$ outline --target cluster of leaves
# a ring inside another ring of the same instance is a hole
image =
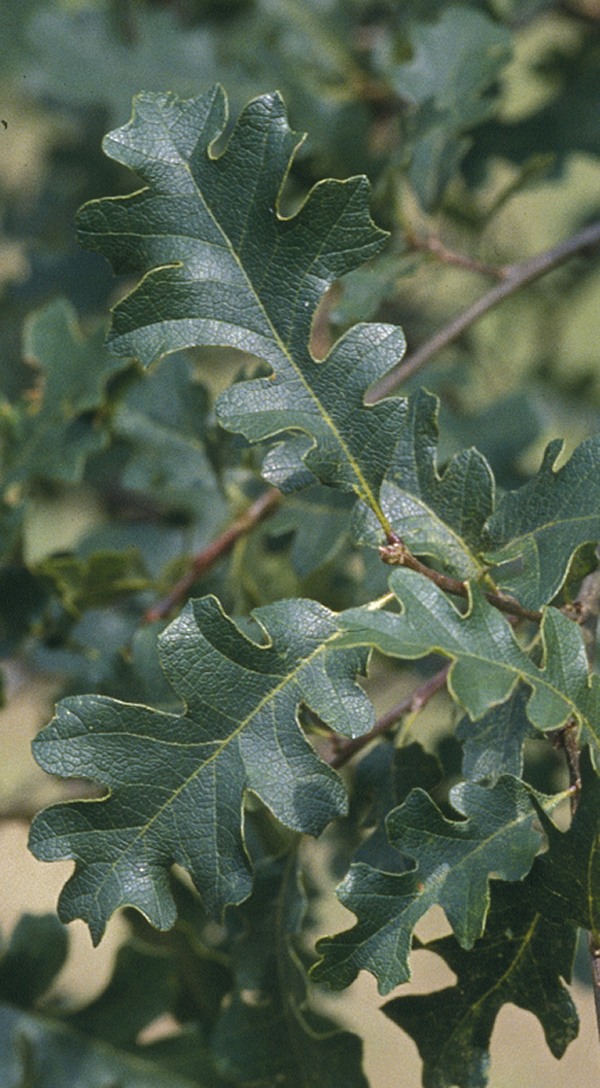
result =
[[[412,952],[426,946],[456,973],[455,984],[430,994],[393,996],[383,1009],[418,1045],[426,1088],[480,1088],[488,1082],[490,1040],[499,1009],[510,1002],[537,1015],[552,1053],[559,1058],[578,1032],[577,1014],[568,991],[579,929],[599,948],[597,843],[600,826],[600,688],[573,601],[594,576],[600,532],[600,439],[586,436],[563,463],[561,440],[549,442],[538,472],[521,481],[515,455],[535,436],[537,421],[521,401],[465,418],[422,388],[376,400],[368,393],[401,360],[407,344],[385,301],[419,259],[410,249],[409,202],[418,205],[418,224],[464,218],[479,227],[491,214],[483,194],[498,153],[522,169],[510,191],[530,181],[533,156],[558,173],[572,149],[595,152],[593,121],[584,140],[577,125],[598,47],[574,18],[585,65],[565,118],[558,93],[532,117],[509,122],[498,113],[500,79],[510,59],[514,22],[536,16],[520,3],[505,17],[488,4],[281,4],[256,1],[149,12],[138,39],[130,5],[116,5],[123,41],[109,34],[110,10],[40,10],[28,30],[48,42],[91,26],[110,70],[120,49],[146,67],[160,42],[161,65],[193,49],[188,67],[231,77],[235,106],[276,78],[312,131],[306,146],[289,125],[280,94],[259,94],[228,129],[226,96],[219,85],[192,98],[150,90],[136,96],[132,120],[104,138],[106,156],[142,180],[141,190],[88,201],[77,215],[82,248],[107,259],[125,287],[109,322],[80,326],[71,304],[56,300],[28,319],[23,352],[29,372],[0,403],[0,634],[4,651],[64,676],[65,697],[32,746],[37,763],[56,778],[91,780],[104,794],[50,806],[33,819],[29,848],[41,860],[72,859],[76,866],[58,901],[60,922],[83,918],[97,944],[114,912],[124,907],[131,930],[106,991],[80,1011],[65,1009],[47,993],[66,957],[66,933],[57,919],[22,919],[0,961],[0,1066],[15,1084],[215,1085],[366,1085],[359,1040],[313,1012],[309,998],[312,982],[343,991],[363,969],[373,973],[383,996],[410,980]],[[447,774],[421,745],[383,739],[365,683],[373,653],[438,686],[441,663],[451,700],[464,714],[452,733],[459,759]],[[331,866],[345,873],[336,895],[356,916],[356,925],[307,949],[307,890],[315,894],[302,846],[330,826]],[[578,805],[566,832],[552,816],[569,795],[565,781],[534,782],[525,761],[531,739],[549,750],[569,733],[582,749]],[[35,516],[42,498],[59,514],[68,495],[81,495],[94,507],[85,532],[35,558]],[[443,909],[453,933],[422,945],[414,928],[435,905]],[[369,179],[321,180],[360,167],[376,182],[375,206],[395,237],[373,224]],[[145,80],[132,65],[110,108]],[[337,311],[325,333],[321,306],[335,283]],[[531,136],[556,113],[552,149]],[[79,78],[80,54],[61,72],[62,87]],[[429,319],[408,310],[407,330],[426,330]],[[365,747],[353,775],[336,770]],[[238,516],[258,508],[267,511],[236,530]],[[524,436],[512,443],[514,420],[524,421]],[[192,597],[166,627],[164,621],[185,597]],[[474,430],[485,452],[468,445]]]

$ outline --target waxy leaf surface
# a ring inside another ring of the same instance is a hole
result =
[[[574,926],[553,924],[545,920],[532,906],[524,883],[509,885],[493,881],[492,901],[485,934],[466,952],[451,935],[420,946],[442,957],[457,977],[456,985],[431,993],[396,997],[383,1007],[386,1015],[413,1038],[423,1061],[423,1088],[484,1088],[488,1083],[490,1064],[489,1045],[497,1014],[508,1002],[531,1012],[540,1020],[551,1053],[559,1059],[578,1032],[578,1018],[575,1006],[561,979],[570,981],[577,936]]]
[[[354,864],[336,892],[342,903],[358,916],[355,928],[317,942],[323,958],[313,970],[313,977],[338,989],[348,986],[362,968],[376,976],[380,993],[385,994],[410,977],[409,958],[414,927],[432,905],[441,904],[461,946],[469,949],[482,934],[489,905],[489,878],[493,874],[515,882],[529,871],[542,837],[532,827],[536,813],[525,785],[506,775],[490,790],[468,782],[451,790],[452,805],[468,819],[460,822],[447,820],[425,792],[419,789],[413,790],[406,802],[389,815],[386,822],[391,845],[418,862],[416,869],[398,874],[382,871],[362,863]]]
[[[301,140],[288,126],[281,97],[267,94],[245,108],[223,153],[216,158],[211,148],[226,123],[226,101],[219,86],[196,99],[181,101],[173,95],[147,94],[136,97],[132,122],[105,138],[105,152],[136,171],[149,186],[132,196],[95,201],[82,208],[78,222],[81,243],[108,256],[116,272],[144,276],[135,290],[115,308],[111,345],[118,354],[134,354],[146,365],[168,352],[194,345],[228,345],[259,356],[272,367],[273,376],[235,384],[218,399],[218,414],[223,425],[255,441],[291,430],[305,432],[301,453],[310,473],[322,482],[354,491],[382,516],[375,498],[406,404],[398,397],[369,408],[362,403],[367,387],[398,361],[405,347],[401,329],[385,325],[357,325],[335,344],[324,363],[316,362],[309,349],[313,316],[324,292],[333,281],[377,253],[387,236],[371,222],[368,209],[369,185],[365,177],[319,183],[295,216],[281,218],[277,202],[293,155]],[[297,486],[296,474],[285,452],[266,469],[283,489]],[[298,439],[292,439],[293,463],[298,464]]]
[[[548,444],[539,473],[522,487],[503,496],[487,525],[484,545],[486,561],[492,565],[491,575],[502,591],[514,596],[526,607],[536,609],[551,601],[564,583],[573,554],[582,544],[600,540],[600,436],[595,435],[580,444],[565,465],[557,470],[554,466],[562,448],[562,442],[558,440]]]
[[[344,631],[342,645],[373,645],[388,655],[410,659],[437,652],[454,659],[449,676],[449,689],[473,720],[478,719],[491,707],[507,700],[518,680],[524,680],[533,691],[526,705],[528,718],[537,729],[544,731],[560,728],[572,715],[599,741],[598,724],[600,712],[600,678],[589,675],[582,635],[578,626],[553,607],[545,611],[541,626],[544,660],[543,667],[538,667],[520,647],[506,618],[485,599],[476,586],[472,586],[469,613],[462,616],[443,592],[433,582],[412,570],[401,568],[391,572],[389,584],[404,609],[400,615],[368,608],[348,610],[340,615],[339,622]]]
[[[336,731],[352,735],[369,730],[373,719],[372,706],[354,680],[365,668],[365,654],[330,649],[337,630],[334,616],[322,606],[310,601],[279,602],[253,612],[267,644],[261,646],[243,635],[212,596],[191,603],[158,640],[164,672],[187,708],[179,715],[98,696],[72,697],[59,704],[56,716],[34,741],[34,756],[45,770],[62,776],[91,778],[109,787],[107,799],[56,805],[39,814],[31,828],[30,848],[43,861],[74,857],[77,869],[61,893],[58,912],[63,920],[84,917],[98,942],[110,915],[122,904],[136,905],[157,928],[169,928],[176,916],[167,873],[176,861],[190,873],[210,913],[219,916],[227,904],[244,901],[253,884],[242,832],[242,808],[245,791],[253,790],[283,824],[297,831],[315,834],[346,807],[345,789],[339,777],[320,760],[302,734],[295,713],[303,701]]]

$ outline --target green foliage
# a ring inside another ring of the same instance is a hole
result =
[[[554,598],[564,583],[570,562],[577,548],[590,541],[595,541],[599,534],[595,520],[599,506],[596,492],[600,449],[595,435],[581,444],[563,467],[557,470],[554,466],[562,447],[558,441],[548,446],[539,473],[520,489],[504,495],[486,526],[486,561],[490,563],[494,579],[503,591],[517,597],[526,607],[538,608]]]
[[[388,814],[386,822],[389,843],[419,863],[414,869],[396,876],[361,863],[354,865],[336,892],[344,905],[360,919],[354,929],[324,940],[317,946],[324,959],[313,969],[312,977],[337,989],[350,985],[360,969],[370,970],[378,980],[380,993],[385,994],[410,978],[409,956],[414,927],[427,910],[436,903],[442,906],[461,946],[468,949],[483,932],[489,903],[488,881],[491,874],[516,882],[528,873],[540,843],[539,834],[532,829],[533,806],[525,786],[517,780],[502,776],[491,790],[469,782],[454,788],[449,796],[455,809],[467,819],[459,822],[447,820],[423,790],[414,789],[405,803]]]
[[[520,647],[506,618],[488,603],[475,586],[471,587],[470,607],[466,615],[461,614],[443,591],[414,571],[399,568],[390,575],[390,587],[404,608],[401,614],[365,609],[350,610],[338,619],[345,633],[340,642],[346,646],[374,646],[388,655],[411,659],[439,651],[453,660],[448,679],[450,691],[474,721],[481,718],[490,707],[507,700],[518,680],[523,680],[533,689],[526,708],[530,722],[540,730],[555,730],[565,724],[572,714],[593,733],[598,744],[597,728],[600,682],[596,675],[589,676],[582,634],[578,627],[556,609],[545,610],[540,631],[545,660],[541,669]]]
[[[452,936],[435,940],[422,947],[442,957],[457,977],[456,985],[425,995],[410,995],[393,999],[384,1006],[385,1013],[415,1040],[424,1063],[423,1088],[476,1088],[487,1084],[490,1070],[489,1043],[496,1017],[502,1006],[509,1002],[534,1013],[540,1021],[551,1052],[559,1059],[578,1033],[578,1017],[571,998],[561,980],[570,982],[577,932],[566,924],[554,925],[536,912],[528,898],[526,885],[505,885],[494,882],[491,907],[485,935],[466,953]]]
[[[494,87],[499,74],[511,57],[510,34],[506,28],[493,21],[483,12],[463,6],[452,5],[441,11],[435,23],[415,21],[408,31],[412,57],[397,64],[393,56],[384,60],[383,68],[395,92],[415,106],[406,125],[408,138],[413,145],[410,165],[407,174],[424,207],[429,210],[437,206],[468,146],[466,132],[494,113]]]
[[[174,715],[97,697],[64,700],[55,719],[35,740],[36,759],[47,771],[66,777],[89,777],[111,788],[109,800],[57,806],[43,813],[31,827],[30,848],[43,861],[75,856],[78,868],[61,895],[62,918],[84,917],[97,943],[116,908],[133,902],[160,929],[172,926],[176,911],[168,889],[168,871],[175,861],[189,870],[209,910],[217,918],[228,904],[244,901],[252,885],[243,839],[241,811],[244,793],[251,789],[288,828],[314,835],[345,808],[343,784],[316,756],[297,726],[296,710],[301,700],[339,732],[352,737],[368,730],[373,720],[370,704],[354,680],[364,670],[365,654],[329,648],[337,633],[333,617],[320,605],[307,601],[281,602],[253,612],[264,645],[244,637],[212,596],[193,602],[161,637],[159,645],[165,674],[186,704],[186,715]],[[197,835],[197,813],[202,813],[202,837]]]
[[[557,1059],[577,1035],[578,1015],[567,991],[579,930],[600,955],[598,864],[600,701],[594,663],[600,592],[596,566],[600,530],[597,367],[589,334],[571,371],[577,320],[597,295],[596,235],[568,251],[578,259],[525,292],[532,248],[553,244],[595,207],[568,187],[600,151],[595,113],[599,37],[594,13],[539,4],[261,0],[150,5],[31,3],[10,19],[23,69],[39,102],[60,99],[64,131],[52,137],[43,181],[23,198],[0,177],[0,213],[31,272],[0,296],[0,644],[6,657],[8,710],[18,677],[50,677],[57,710],[32,743],[36,763],[54,778],[54,802],[33,817],[28,844],[37,859],[75,861],[54,916],[23,916],[0,954],[0,1080],[8,1085],[197,1085],[201,1088],[377,1088],[368,1040],[339,1028],[316,1001],[316,987],[345,991],[367,969],[383,995],[410,981],[413,961],[425,949],[454,972],[456,982],[428,993],[394,993],[382,1010],[419,1047],[425,1088],[486,1088],[495,1018],[508,1003],[534,1013]],[[96,945],[117,910],[129,926],[105,989],[74,1004],[59,982],[67,951],[66,921],[84,919]],[[424,380],[378,400],[373,387],[442,326]],[[481,294],[480,315],[491,307],[488,276],[497,278],[503,306],[456,341],[451,320]],[[518,98],[525,51],[546,81],[533,106]],[[432,907],[442,908],[452,933],[423,942],[419,926]],[[332,934],[330,877],[356,922]],[[77,259],[60,234],[80,202]],[[108,116],[120,126],[103,139],[107,162],[99,167],[98,134]],[[0,139],[14,131],[9,95]],[[538,273],[567,260],[559,246]],[[572,200],[557,217],[541,203]]]

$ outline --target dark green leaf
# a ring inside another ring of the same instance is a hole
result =
[[[476,586],[470,587],[470,608],[466,615],[461,615],[441,590],[427,578],[406,568],[397,568],[390,576],[390,586],[402,604],[402,614],[377,611],[372,607],[349,610],[338,617],[343,632],[342,645],[372,645],[389,655],[412,659],[437,651],[453,659],[448,681],[451,692],[475,721],[491,707],[506,700],[520,679],[533,689],[527,705],[527,714],[534,727],[544,731],[556,729],[574,715],[598,741],[598,724],[600,712],[600,678],[589,674],[582,634],[578,626],[556,609],[550,608],[545,611],[541,626],[541,637],[544,650],[544,665],[540,669],[521,649],[506,618],[485,600]]]
[[[370,220],[368,209],[369,186],[365,178],[324,182],[313,189],[298,214],[285,220],[277,213],[279,194],[299,138],[289,129],[280,96],[264,96],[250,103],[238,121],[225,151],[215,159],[210,149],[224,127],[226,106],[222,90],[218,88],[185,103],[170,95],[143,95],[136,99],[133,121],[104,140],[107,153],[137,171],[149,187],[127,198],[107,199],[86,205],[79,217],[81,243],[106,255],[117,272],[144,276],[140,284],[115,310],[111,346],[117,354],[135,354],[145,365],[165,354],[192,345],[224,344],[261,356],[272,368],[274,376],[235,384],[218,399],[220,422],[254,442],[292,429],[306,433],[301,458],[321,482],[356,491],[381,516],[375,496],[405,409],[400,397],[367,408],[362,401],[367,388],[403,355],[404,335],[396,326],[357,326],[339,340],[323,363],[316,363],[309,349],[312,321],[322,294],[335,279],[379,251],[386,237]],[[297,486],[285,450],[271,453],[265,473],[283,487]],[[297,440],[292,439],[293,463],[297,464]]]
[[[118,951],[112,976],[107,986],[96,999],[68,1018],[68,1024],[83,1034],[124,1049],[134,1049],[139,1033],[166,1011],[170,1011],[175,996],[172,981],[169,977],[172,967],[168,957],[160,952],[151,953],[131,941],[121,946]]]
[[[217,1068],[237,1085],[255,1088],[267,1088],[280,1083],[291,1088],[367,1088],[367,1082],[361,1069],[362,1044],[357,1036],[341,1030],[330,1020],[315,1014],[308,1005],[306,977],[295,943],[305,912],[305,898],[299,886],[293,858],[289,857],[257,867],[257,878],[252,896],[238,911],[239,934],[232,933],[231,948],[237,985],[232,1002],[226,1004],[219,1019],[213,1038]]]
[[[379,992],[385,994],[410,977],[409,957],[414,926],[433,904],[441,904],[461,946],[468,949],[483,932],[489,904],[489,876],[497,874],[510,881],[519,880],[528,872],[540,844],[540,834],[533,829],[535,811],[525,784],[506,775],[490,790],[468,782],[453,788],[450,795],[453,806],[467,818],[461,822],[447,820],[423,790],[415,789],[405,803],[388,815],[387,826],[391,845],[418,861],[416,869],[398,875],[376,870],[362,863],[354,865],[336,893],[343,904],[357,915],[358,921],[354,929],[320,940],[317,947],[324,957],[311,972],[316,981],[324,981],[337,990],[350,984],[361,969],[367,969],[377,977]]]
[[[106,1045],[87,1040],[82,1036],[44,1018],[17,1011],[7,1006],[0,1006],[0,1066],[3,1078],[3,1088],[23,1088],[30,1085],[40,1088],[103,1088],[115,1086],[119,1088],[196,1088],[203,1084],[202,1080],[189,1080],[135,1056],[121,1053]]]
[[[456,727],[456,737],[464,746],[462,770],[467,779],[495,781],[501,774],[511,774],[520,778],[523,767],[523,746],[526,739],[534,734],[526,709],[528,693],[524,685],[519,685],[504,704],[490,708],[476,723],[465,716]]]
[[[474,449],[465,450],[455,456],[440,477],[436,461],[438,399],[421,389],[410,401],[407,413],[399,429],[398,439],[380,490],[380,505],[392,528],[414,554],[432,558],[446,570],[463,579],[480,577],[484,569],[477,554],[480,550],[483,525],[492,512],[494,499],[494,479],[485,458]],[[383,544],[381,527],[376,525],[372,515],[367,514],[370,532],[366,524],[362,534]]]
[[[413,867],[412,862],[390,843],[385,820],[389,813],[406,799],[413,789],[429,790],[439,785],[442,777],[442,768],[436,757],[423,749],[417,742],[395,749],[390,743],[377,745],[360,760],[353,777],[349,820],[353,818],[362,828],[373,827],[372,831],[353,853],[354,862],[365,862],[372,867],[389,872],[402,872]]]
[[[503,496],[486,527],[485,560],[492,565],[491,574],[501,590],[516,597],[528,608],[538,609],[553,599],[563,584],[574,552],[587,542],[596,542],[600,537],[600,436],[593,436],[578,446],[567,463],[556,471],[554,466],[564,444],[559,439],[548,445],[538,474],[524,486]]]
[[[57,715],[34,742],[34,755],[44,769],[61,776],[94,778],[112,791],[106,800],[53,806],[38,816],[31,827],[30,848],[41,859],[76,858],[76,871],[61,894],[59,910],[62,919],[86,918],[95,941],[100,940],[109,916],[122,904],[136,905],[158,929],[172,926],[176,914],[168,882],[168,869],[176,861],[190,872],[210,912],[219,915],[227,903],[240,903],[251,890],[251,877],[242,834],[242,805],[245,792],[252,789],[288,828],[315,834],[346,807],[345,789],[339,777],[320,761],[298,727],[295,711],[302,700],[335,730],[354,736],[369,730],[373,719],[372,706],[354,679],[365,667],[364,653],[329,651],[337,630],[333,614],[313,601],[289,601],[259,609],[253,614],[266,644],[249,641],[223,612],[215,597],[192,602],[158,640],[165,674],[188,707],[184,715],[169,714],[96,696],[70,698],[59,704]]]
[[[441,956],[457,976],[457,984],[437,992],[394,998],[383,1007],[386,1014],[415,1040],[424,1063],[423,1088],[484,1088],[488,1083],[490,1061],[489,1044],[496,1017],[504,1004],[511,1003],[532,1012],[540,1020],[550,1051],[559,1059],[578,1032],[578,1016],[572,1000],[561,980],[570,981],[577,934],[573,926],[548,923],[532,906],[524,885],[493,882],[491,905],[485,935],[467,953],[452,936],[435,940],[422,947]]]
[[[0,1000],[24,1009],[30,1009],[50,986],[66,961],[68,946],[67,932],[54,914],[38,915],[25,914],[19,920],[13,932],[9,945],[3,952],[0,962]]]
[[[537,859],[530,880],[532,900],[543,915],[553,921],[573,924],[592,932],[596,947],[600,947],[600,780],[592,766],[589,749],[583,748],[580,768],[582,787],[577,808],[568,831],[560,831],[549,817],[536,804],[544,830],[548,839],[548,851]]]

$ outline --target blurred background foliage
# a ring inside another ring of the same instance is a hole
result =
[[[412,351],[498,281],[501,270],[555,244],[600,217],[600,4],[595,0],[409,0],[0,0],[0,646],[6,663],[5,758],[0,776],[0,813],[23,820],[61,789],[34,768],[27,749],[30,737],[59,693],[94,691],[169,707],[174,699],[157,664],[154,641],[165,620],[144,624],[144,617],[189,569],[190,561],[263,492],[260,451],[219,430],[212,411],[214,397],[235,375],[256,371],[257,361],[220,348],[171,356],[149,375],[103,348],[110,307],[130,285],[114,279],[105,261],[77,246],[74,221],[76,209],[86,200],[136,190],[137,180],[101,152],[101,136],[130,117],[132,97],[141,90],[171,90],[186,98],[222,82],[230,100],[231,124],[250,97],[278,88],[283,93],[293,128],[306,133],[281,196],[281,213],[293,214],[310,187],[324,177],[366,173],[373,185],[373,218],[391,233],[385,253],[332,288],[315,320],[313,349],[319,356],[350,323],[377,318],[402,324]],[[456,449],[476,444],[490,460],[500,487],[515,488],[538,466],[542,447],[553,437],[565,438],[565,454],[598,427],[600,407],[598,340],[599,251],[580,255],[490,311],[405,387],[423,384],[440,397],[440,466]],[[341,609],[379,594],[386,576],[375,554],[352,545],[345,496],[315,487],[289,497],[189,589],[194,595],[215,592],[236,618],[277,597],[307,595]],[[459,770],[453,742],[444,737],[452,713],[443,699],[426,710],[426,725],[450,776]],[[385,671],[375,684],[375,705],[383,711],[412,680]],[[540,788],[551,788],[557,765],[533,747],[528,775]],[[24,1009],[44,1000],[43,986],[16,1001]]]

